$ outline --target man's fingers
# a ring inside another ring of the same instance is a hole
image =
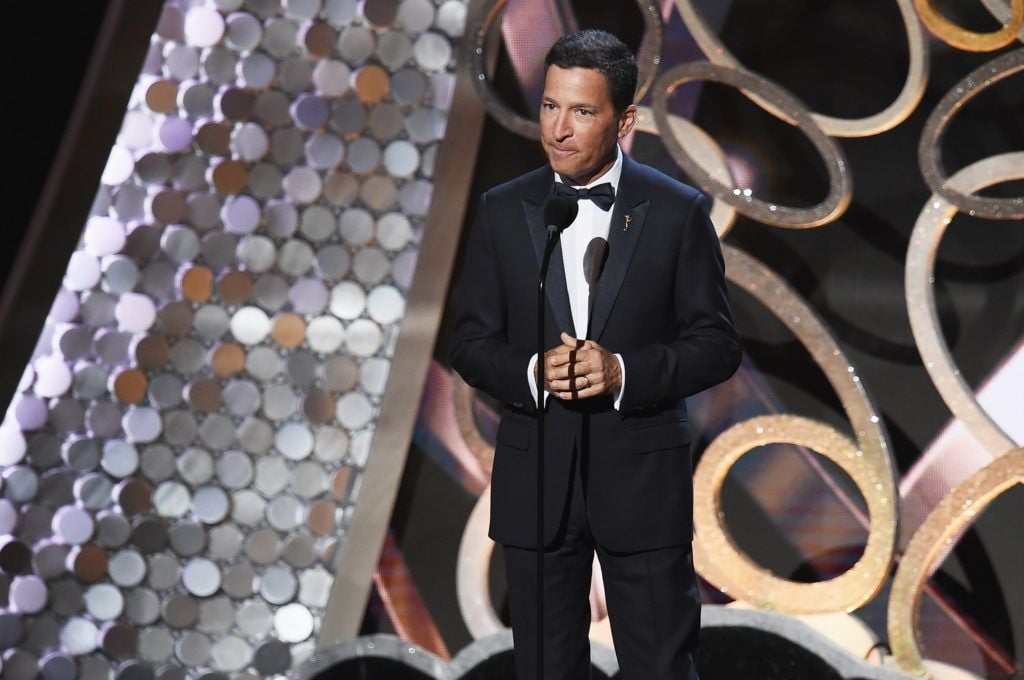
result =
[[[560,335],[563,345],[569,347],[577,349],[583,346],[585,342],[584,340],[575,338],[567,333],[563,331]]]

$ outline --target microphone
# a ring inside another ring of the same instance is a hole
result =
[[[575,219],[578,213],[579,207],[577,202],[561,196],[555,196],[548,201],[544,207],[544,221],[548,231],[548,236],[551,237],[559,233],[568,227]]]
[[[593,316],[596,289],[608,256],[608,241],[600,236],[593,238],[588,244],[583,257],[583,271],[585,281],[588,285],[588,303],[587,330],[586,337],[590,338],[590,326]]]
[[[608,245],[607,240],[601,237],[595,237],[589,242],[584,254],[583,264],[585,280],[591,290],[595,288],[603,270],[608,254]]]

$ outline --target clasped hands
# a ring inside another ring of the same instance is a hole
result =
[[[577,400],[596,396],[606,393],[618,393],[622,378],[619,363],[616,357],[594,341],[577,339],[564,332],[561,335],[562,344],[547,351],[544,356],[545,366],[545,383],[544,388],[556,398],[563,400]],[[535,382],[539,373],[539,367],[535,366]]]

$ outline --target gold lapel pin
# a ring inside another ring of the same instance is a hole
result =
[[[625,226],[623,227],[623,231],[627,231],[629,229],[631,222],[631,216],[628,212],[624,216]]]

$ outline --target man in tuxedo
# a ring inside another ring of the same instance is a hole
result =
[[[589,678],[589,594],[594,550],[601,563],[614,644],[625,680],[694,679],[700,604],[692,561],[692,464],[685,398],[729,378],[740,363],[741,346],[732,321],[718,239],[708,216],[708,199],[698,191],[623,155],[617,144],[634,127],[637,67],[627,47],[611,34],[589,30],[563,37],[549,51],[540,116],[541,142],[550,164],[489,190],[481,198],[467,248],[457,307],[451,363],[467,382],[503,403],[493,466],[490,536],[504,547],[518,677],[533,679],[536,667],[536,417],[537,411],[536,290],[546,233],[544,205],[556,194],[578,201],[579,212],[554,251],[547,281],[545,376],[544,545],[544,680]]]

